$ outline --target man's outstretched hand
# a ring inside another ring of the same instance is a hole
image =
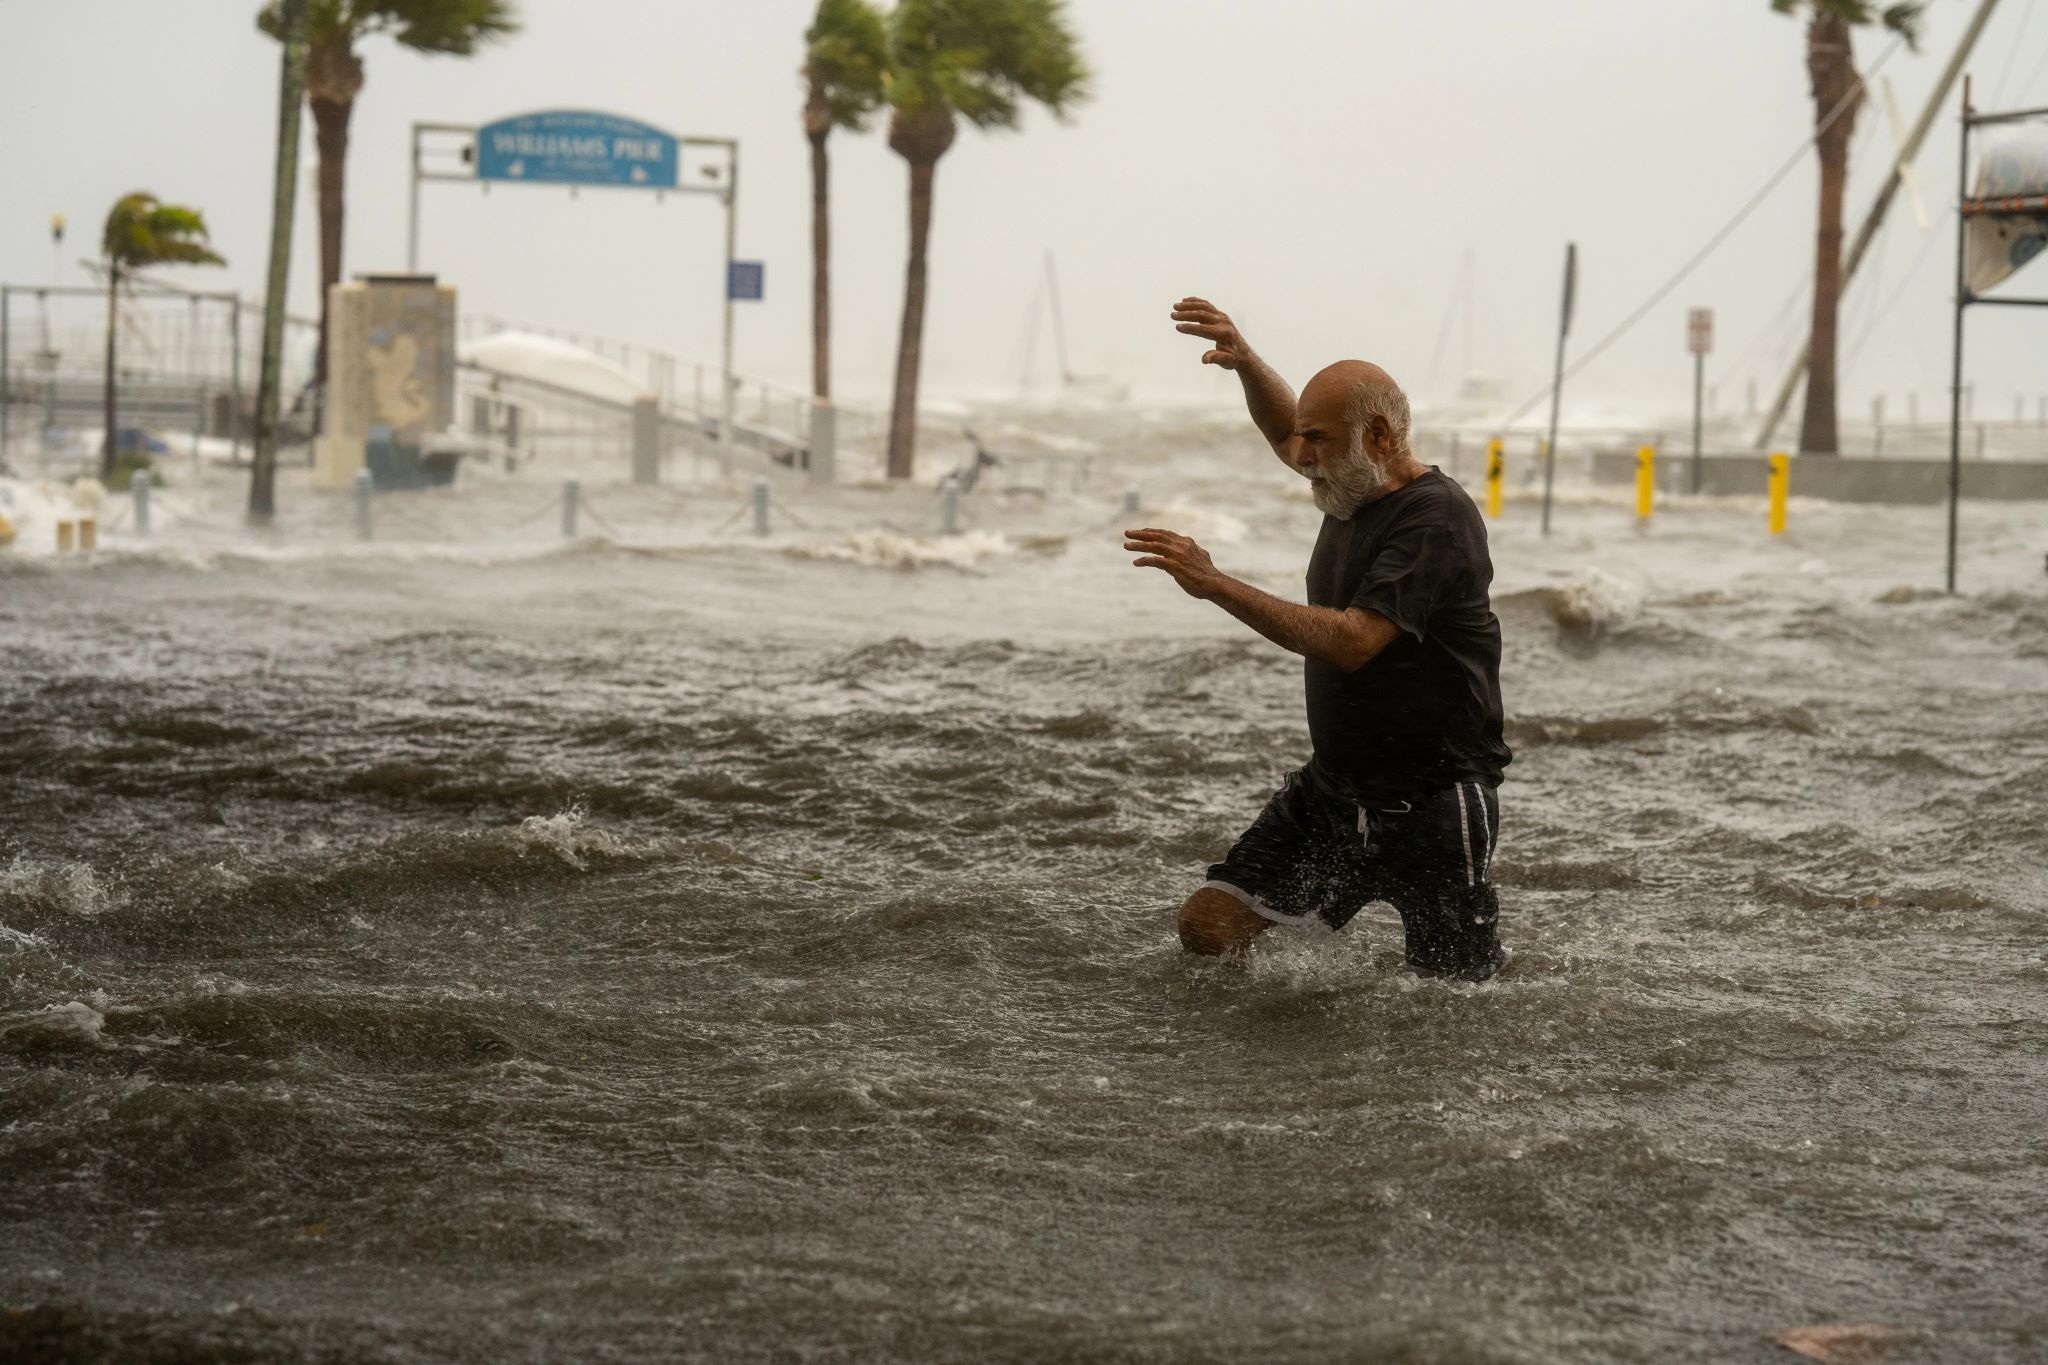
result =
[[[1181,300],[1171,312],[1178,332],[1206,338],[1213,345],[1201,357],[1203,364],[1213,364],[1233,372],[1252,358],[1252,351],[1229,316],[1205,300],[1191,296]]]
[[[1123,549],[1142,552],[1140,557],[1132,562],[1137,567],[1155,567],[1167,572],[1186,593],[1198,599],[1212,599],[1219,587],[1228,580],[1213,564],[1208,553],[1190,538],[1163,529],[1144,528],[1124,531],[1126,538]]]

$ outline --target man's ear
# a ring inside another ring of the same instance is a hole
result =
[[[1365,418],[1367,439],[1375,454],[1383,457],[1391,453],[1391,425],[1385,418],[1373,413]]]

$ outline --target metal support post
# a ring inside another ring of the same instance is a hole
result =
[[[578,479],[570,478],[564,482],[562,498],[562,536],[570,540],[576,537],[580,497],[580,485]]]
[[[1702,452],[1702,406],[1704,353],[1695,353],[1694,398],[1691,459],[1691,491],[1695,496],[1701,492],[1703,475]]]
[[[752,507],[753,511],[753,528],[755,533],[764,535],[769,533],[770,487],[767,478],[758,478],[754,486]]]
[[[733,453],[735,449],[733,372],[734,360],[734,304],[731,274],[736,251],[736,205],[739,175],[739,148],[736,140],[728,143],[730,157],[725,198],[726,217],[723,320],[722,324],[720,441],[723,454],[723,475],[730,478]]]
[[[1548,437],[1544,445],[1544,487],[1541,520],[1541,533],[1547,537],[1550,527],[1557,436],[1566,341],[1571,323],[1575,291],[1576,259],[1576,243],[1568,243],[1567,250],[1559,335],[1557,342]]]
[[[0,464],[5,464],[10,448],[9,430],[11,414],[10,402],[11,386],[9,366],[10,325],[9,312],[10,290],[0,285]]]
[[[1960,488],[1960,435],[1963,395],[1962,373],[1963,357],[1964,311],[1969,299],[1965,275],[1965,251],[1968,216],[1958,211],[1956,233],[1955,289],[1953,310],[1949,505],[1948,512],[1946,558],[1946,590],[1951,596],[1956,592],[1958,512]],[[1968,196],[1967,176],[1971,110],[1971,77],[1964,75],[1961,111],[1957,201],[1959,206]]]
[[[420,153],[421,125],[415,121],[411,128],[411,140],[409,157],[410,175],[408,218],[407,223],[407,273],[417,273],[419,207],[421,162]]]
[[[960,490],[958,477],[949,473],[942,483],[942,534],[950,535],[958,533],[958,519]]]
[[[231,354],[230,395],[230,464],[240,464],[241,434],[241,328],[240,324],[241,310],[239,296],[229,295],[230,303],[230,350]]]
[[[130,483],[134,523],[137,536],[147,538],[151,533],[151,479],[147,470],[135,470]]]

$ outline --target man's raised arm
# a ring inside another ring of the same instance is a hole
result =
[[[1277,373],[1253,352],[1229,316],[1202,298],[1190,297],[1182,299],[1171,311],[1179,332],[1206,338],[1212,345],[1201,357],[1203,364],[1213,364],[1236,373],[1242,383],[1250,416],[1283,461],[1288,461],[1287,446],[1293,435],[1296,405],[1294,392]]]

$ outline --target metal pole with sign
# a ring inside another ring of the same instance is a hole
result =
[[[1567,243],[1559,336],[1557,343],[1548,438],[1545,448],[1544,487],[1540,532],[1547,537],[1550,527],[1558,424],[1566,342],[1573,313],[1576,273],[1576,243]]]
[[[1702,490],[1703,476],[1702,449],[1702,410],[1704,357],[1712,350],[1713,311],[1706,308],[1693,308],[1688,313],[1688,345],[1695,362],[1691,473],[1691,492],[1697,496]]]
[[[733,277],[736,249],[736,203],[738,172],[738,149],[736,141],[731,147],[725,198],[726,220],[725,228],[726,292],[723,308],[721,355],[721,400],[720,439],[725,476],[730,478],[732,454],[735,448],[735,401],[733,368],[735,284]]]
[[[572,187],[609,187],[719,195],[726,214],[723,269],[727,279],[722,321],[720,443],[729,461],[736,437],[733,404],[734,313],[730,277],[735,250],[739,151],[737,139],[680,137],[633,119],[593,111],[557,110],[514,116],[481,126],[421,122],[413,124],[409,163],[408,270],[419,270],[419,185],[428,181],[560,184]],[[683,148],[717,148],[725,153],[724,165],[698,165],[695,184],[682,173]],[[432,169],[452,156],[459,157],[462,170]],[[453,135],[433,146],[425,134]]]

